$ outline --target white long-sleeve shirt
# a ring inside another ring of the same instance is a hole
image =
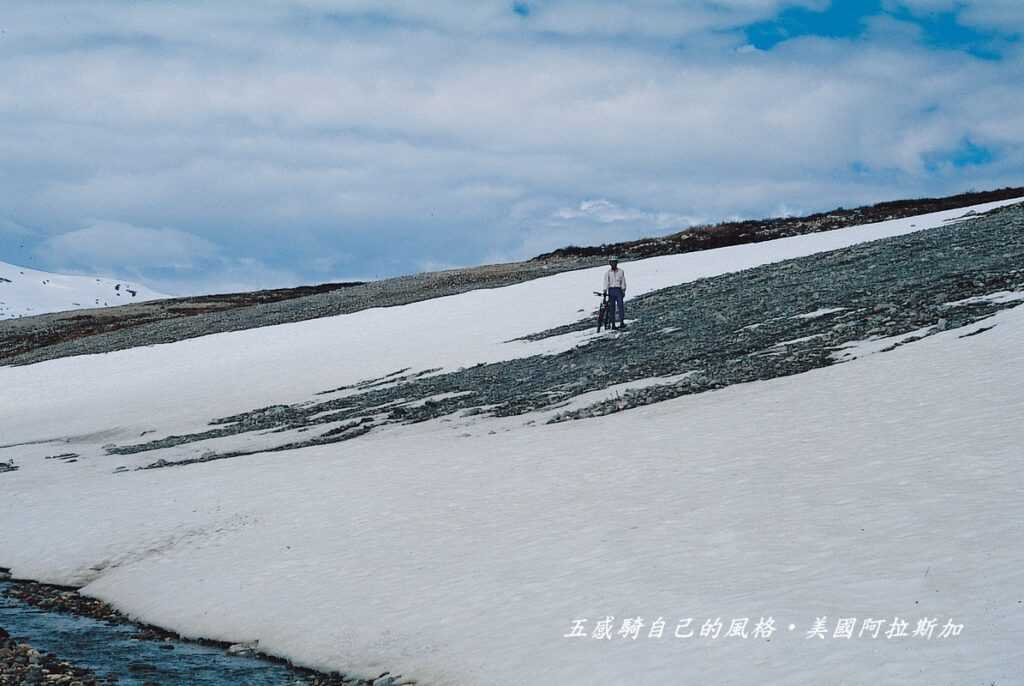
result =
[[[622,269],[618,269],[614,270],[610,269],[604,274],[604,291],[614,287],[617,288],[621,288],[624,292],[626,289],[626,280],[624,272]]]

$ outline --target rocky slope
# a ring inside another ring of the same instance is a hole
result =
[[[994,191],[963,194],[944,198],[909,200],[801,217],[728,223],[710,227],[699,227],[667,236],[587,248],[570,247],[542,255],[528,261],[410,275],[369,283],[342,283],[300,288],[160,300],[126,306],[57,313],[0,322],[0,364],[25,364],[74,355],[96,353],[158,343],[167,343],[209,334],[300,321],[353,312],[371,307],[392,306],[484,288],[500,287],[556,273],[600,265],[608,254],[618,253],[628,259],[696,251],[831,230],[861,224],[1024,196],[1024,188],[1007,188]]]
[[[607,413],[735,384],[795,374],[903,345],[941,331],[963,328],[965,335],[984,335],[984,320],[997,311],[1024,303],[1024,206],[1006,207],[969,221],[658,290],[629,301],[628,318],[634,321],[626,332],[608,332],[581,346],[557,355],[539,355],[445,373],[404,371],[348,387],[329,389],[303,403],[262,407],[239,415],[213,418],[201,432],[107,447],[109,454],[133,454],[208,442],[211,447],[200,457],[153,460],[148,469],[235,457],[250,451],[217,449],[216,441],[246,434],[279,435],[276,441],[262,437],[258,452],[346,441],[388,424],[404,424],[459,415],[525,416],[526,420],[555,422]],[[592,315],[555,329],[530,336],[539,340],[593,327]],[[665,379],[664,383],[636,383],[651,378]],[[589,393],[590,403],[579,403],[580,395]]]
[[[887,202],[852,209],[838,208],[831,211],[800,217],[780,217],[768,219],[736,221],[693,227],[670,235],[588,247],[569,246],[538,256],[535,260],[546,261],[587,257],[616,255],[629,259],[690,252],[758,242],[839,229],[855,225],[884,221],[1024,196],[1024,188],[1009,187],[992,191],[972,192],[940,198],[922,198]]]

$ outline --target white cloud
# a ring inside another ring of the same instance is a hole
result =
[[[177,270],[194,269],[201,262],[215,256],[218,251],[215,245],[201,237],[174,229],[141,227],[114,221],[93,221],[87,227],[55,236],[45,241],[37,251],[37,255],[51,265],[63,267],[82,267],[102,271],[121,268],[128,265],[141,269],[155,267]]]
[[[230,258],[222,257],[212,262],[207,268],[193,273],[161,274],[142,274],[147,282],[160,287],[162,292],[178,295],[243,292],[254,290],[291,287],[308,283],[295,271],[271,267],[259,260],[251,258]]]
[[[701,222],[697,219],[691,216],[662,212],[654,212],[624,207],[605,199],[585,200],[574,208],[561,208],[551,218],[556,221],[565,220],[580,220],[605,224],[619,223],[644,225],[650,230],[663,231],[667,229],[681,229]]]
[[[162,292],[181,295],[201,293],[242,291],[299,285],[303,281],[297,272],[270,267],[258,259],[225,255],[222,248],[199,236],[175,229],[142,227],[114,221],[96,220],[84,228],[51,237],[36,248],[33,256],[46,268],[70,273],[99,274],[132,278],[143,281]],[[321,263],[319,271],[327,271]]]
[[[537,1],[524,20],[505,2],[297,2],[178,4],[97,2],[9,2],[0,47],[0,196],[5,212],[43,231],[53,259],[104,261],[80,232],[91,216],[133,227],[170,227],[234,258],[251,259],[278,272],[271,278],[343,278],[350,274],[388,275],[424,264],[470,264],[491,255],[523,257],[569,242],[601,242],[702,219],[768,214],[781,206],[808,209],[1024,181],[1024,99],[1017,85],[1024,77],[1019,48],[1003,61],[981,61],[963,53],[929,51],[908,38],[909,25],[876,21],[861,42],[798,38],[769,51],[745,50],[746,38],[734,27],[770,16],[785,3],[774,0],[684,3],[650,0],[634,3]],[[1001,152],[979,180],[979,170],[928,170],[925,158],[955,148],[965,139]],[[176,235],[159,242],[171,263],[186,265],[203,246]],[[118,264],[148,267],[156,253],[120,254]],[[615,199],[607,205],[583,206],[594,199]],[[821,9],[826,0],[803,3]]]
[[[988,3],[974,2],[967,6],[960,16],[962,22],[967,25],[982,28],[987,28],[1005,34],[1020,37],[1024,34],[1024,6],[1016,0],[996,0]]]
[[[917,13],[958,12],[958,21],[967,26],[991,30],[1010,35],[1021,35],[1024,31],[1024,4],[1017,0],[886,0],[889,7],[905,7]]]

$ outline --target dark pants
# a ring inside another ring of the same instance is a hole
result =
[[[612,323],[614,323],[617,309],[619,322],[624,323],[625,314],[624,303],[624,294],[623,289],[615,287],[608,288],[609,305]]]

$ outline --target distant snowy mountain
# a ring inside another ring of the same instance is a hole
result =
[[[40,271],[0,262],[0,319],[14,318],[75,309],[113,306],[169,297],[134,283],[106,278],[57,274]]]

